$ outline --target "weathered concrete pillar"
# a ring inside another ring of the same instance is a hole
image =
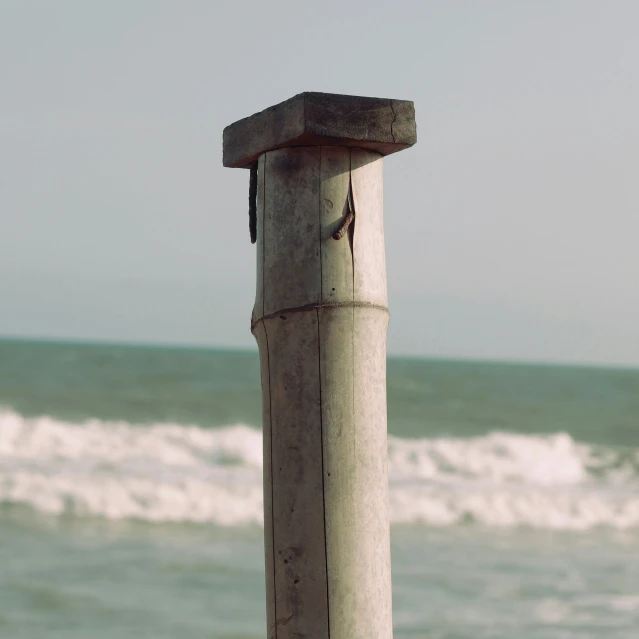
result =
[[[268,639],[388,639],[392,637],[386,414],[386,335],[388,319],[383,227],[382,156],[407,148],[417,141],[413,102],[315,93],[305,93],[227,127],[224,132],[224,166],[247,168],[257,162],[257,287],[251,327],[259,345],[263,394],[264,468],[264,514]]]

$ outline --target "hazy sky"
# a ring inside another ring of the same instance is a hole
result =
[[[0,335],[79,338],[255,347],[248,325],[254,296],[255,259],[247,228],[248,171],[222,168],[222,131],[225,125],[306,90],[415,100],[418,129],[418,145],[385,160],[385,204],[388,280],[392,315],[388,351],[439,356],[639,364],[639,1],[572,0],[395,2],[370,0],[237,2],[112,0],[108,2],[0,0]]]

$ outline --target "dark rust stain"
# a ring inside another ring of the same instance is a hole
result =
[[[256,244],[257,208],[258,169],[258,162],[253,162],[250,167],[249,198],[249,227],[251,243]]]

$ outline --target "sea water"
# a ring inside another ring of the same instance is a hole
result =
[[[258,638],[266,636],[262,531],[261,403],[258,358],[256,352],[0,341],[0,639]],[[388,360],[389,466],[395,638],[447,639],[631,639],[639,637],[639,371],[396,359]]]

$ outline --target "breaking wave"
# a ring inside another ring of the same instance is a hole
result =
[[[144,520],[150,522],[206,522],[227,526],[262,524],[262,432],[245,424],[212,429],[176,424],[132,425],[125,422],[94,420],[74,424],[49,417],[27,418],[9,409],[0,409],[0,503],[25,505],[45,514]],[[472,523],[496,527],[526,527],[561,530],[587,530],[595,528],[639,529],[639,448],[624,450],[575,442],[568,434],[530,435],[494,432],[484,436],[460,438],[407,439],[388,437],[391,522],[443,526]]]

